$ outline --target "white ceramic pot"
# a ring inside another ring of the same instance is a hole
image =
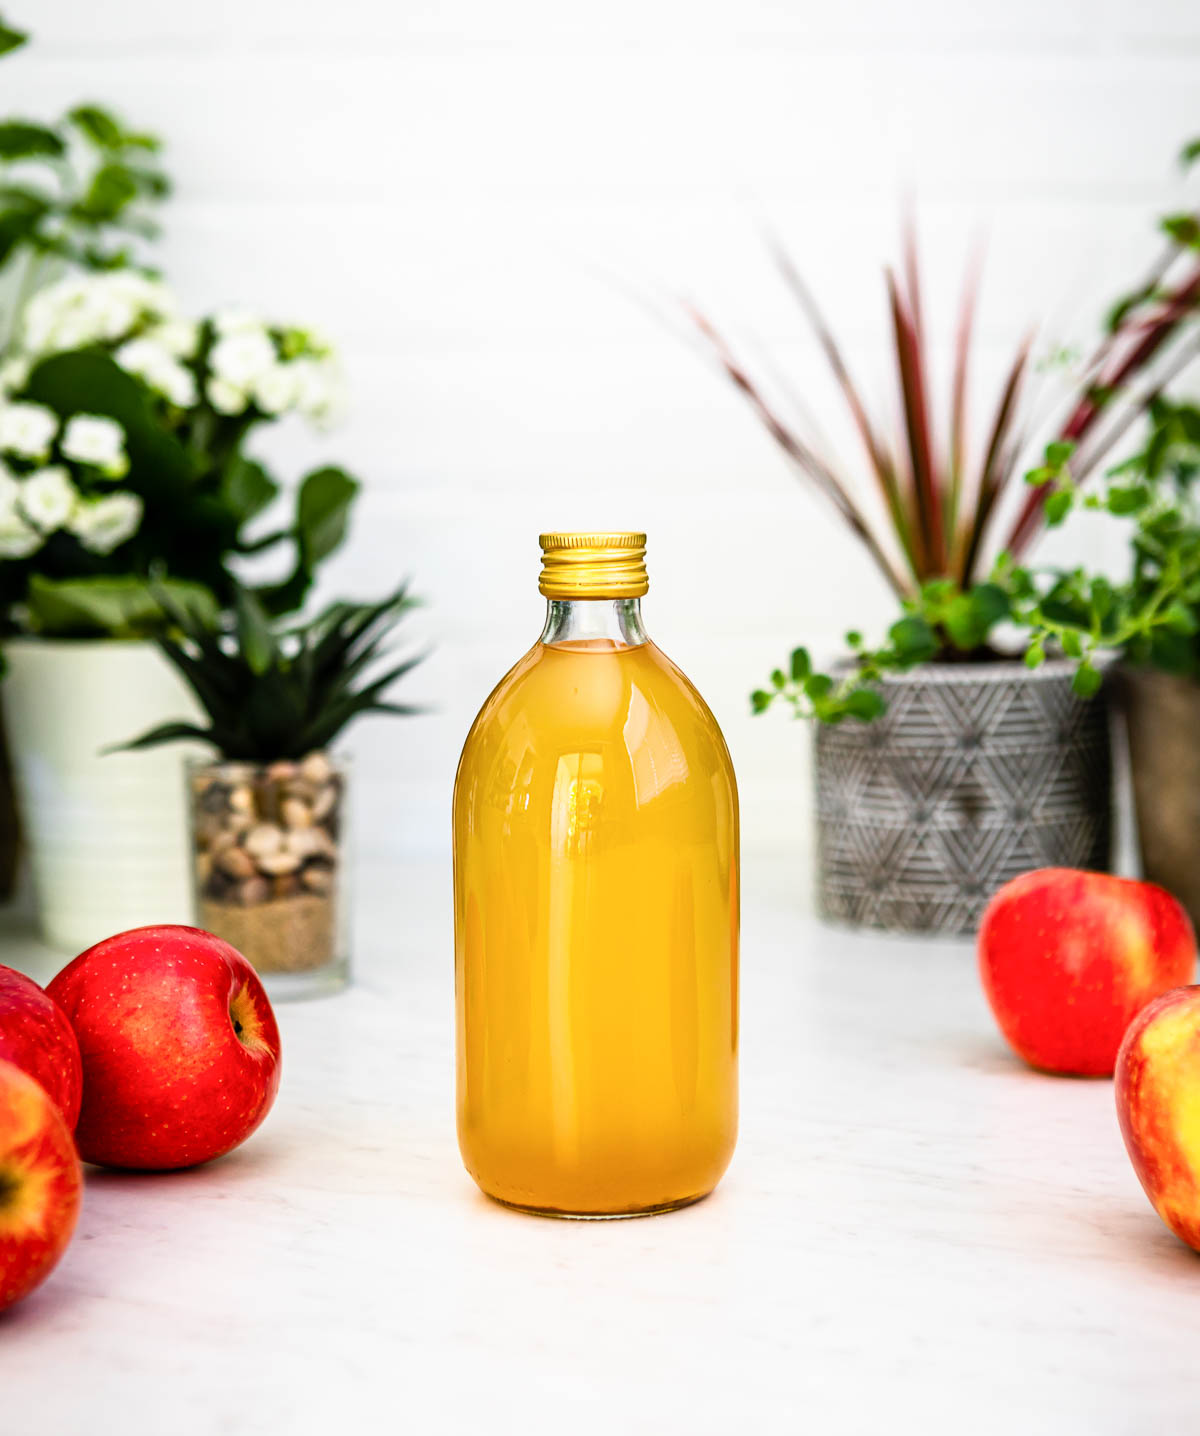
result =
[[[76,953],[109,935],[133,927],[158,922],[191,923],[192,914],[183,763],[187,755],[205,752],[201,746],[174,744],[138,753],[104,753],[106,747],[128,741],[161,722],[198,717],[195,699],[153,642],[112,640],[27,640],[7,641],[8,675],[1,684],[14,770],[45,942],[61,951]]]

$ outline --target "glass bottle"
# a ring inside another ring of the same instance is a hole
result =
[[[737,1125],[739,870],[737,793],[730,757],[714,716],[682,673],[644,634],[639,602],[646,590],[645,535],[632,533],[542,534],[541,592],[549,600],[542,637],[490,694],[466,739],[453,794],[458,1136],[465,1167],[485,1193],[508,1205],[545,1214],[600,1217],[659,1212],[695,1201],[712,1191],[732,1157]]]

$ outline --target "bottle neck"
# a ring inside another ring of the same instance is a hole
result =
[[[641,617],[640,598],[620,599],[548,600],[545,625],[540,638],[541,643],[548,645],[590,642],[605,642],[617,647],[630,647],[644,644],[647,640]]]

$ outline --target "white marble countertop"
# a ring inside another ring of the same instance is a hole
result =
[[[145,1177],[89,1172],[81,1229],[58,1271],[38,1293],[0,1319],[0,1430],[7,1433],[190,1433],[443,1432],[951,1432],[1107,1436],[1193,1429],[1200,1403],[1200,1261],[1161,1227],[1133,1177],[1117,1130],[1110,1082],[1039,1078],[1007,1055],[986,1014],[968,945],[840,934],[798,916],[787,873],[749,861],[745,878],[741,1143],[727,1178],[709,1201],[663,1218],[576,1224],[518,1216],[483,1199],[460,1166],[454,1137],[449,873],[440,865],[363,875],[357,987],[334,999],[280,1007],[285,1067],[280,1099],[262,1131],[232,1157],[193,1172]],[[39,970],[35,949],[9,935],[0,959]]]

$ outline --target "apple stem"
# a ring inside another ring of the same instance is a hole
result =
[[[0,1168],[0,1211],[2,1211],[16,1199],[22,1184],[18,1175],[10,1170]]]

